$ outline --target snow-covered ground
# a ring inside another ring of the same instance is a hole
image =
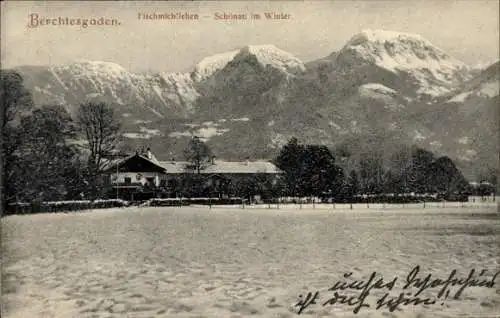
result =
[[[401,306],[392,313],[385,309],[375,310],[376,302],[386,291],[382,289],[372,290],[365,300],[370,305],[354,315],[352,306],[338,304],[321,306],[334,292],[326,291],[350,271],[356,279],[367,279],[374,270],[387,281],[398,277],[391,295],[400,295],[407,276],[416,265],[420,265],[419,277],[424,278],[428,273],[445,280],[454,268],[458,277],[466,277],[471,269],[486,270],[485,279],[500,269],[499,259],[500,217],[494,205],[478,204],[473,207],[463,207],[459,204],[446,203],[444,208],[438,202],[425,206],[416,204],[403,206],[357,205],[351,211],[349,205],[312,205],[274,206],[219,207],[139,208],[110,209],[89,212],[11,216],[2,218],[3,280],[3,318],[55,317],[138,317],[296,317],[298,308],[294,307],[300,294],[319,291],[319,301],[303,311],[301,317],[491,317],[500,312],[500,276],[493,287],[467,287],[457,301],[452,298],[458,287],[453,287],[450,296],[433,305]],[[440,288],[432,288],[421,295],[436,296]],[[410,288],[404,292],[416,292]]]

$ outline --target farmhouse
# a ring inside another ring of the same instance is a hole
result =
[[[124,198],[152,197],[213,196],[222,198],[226,197],[256,195],[262,191],[276,184],[282,172],[272,163],[264,160],[239,162],[218,160],[214,157],[199,169],[189,162],[172,160],[168,161],[158,160],[149,150],[143,153],[137,153],[128,157],[107,162],[103,165],[102,172],[105,184],[112,188],[114,196]]]

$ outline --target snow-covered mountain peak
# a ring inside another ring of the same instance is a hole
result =
[[[449,88],[468,79],[468,66],[462,62],[448,55],[443,51],[421,36],[416,34],[381,30],[364,30],[350,39],[339,54],[345,56],[354,57],[356,61],[362,60],[376,65],[396,74],[403,72],[407,74],[409,78],[420,86],[417,94],[436,96],[450,92]]]
[[[440,63],[444,66],[455,68],[469,68],[466,64],[448,55],[442,50],[421,36],[416,34],[382,30],[365,30],[355,35],[348,41],[343,50],[354,50],[359,54],[368,58],[374,59],[374,61],[380,63],[385,67],[392,70],[396,68],[423,68],[431,64],[436,67],[436,62]]]
[[[241,49],[237,57],[236,58],[240,57],[244,58],[249,55],[254,55],[257,59],[263,66],[270,65],[282,71],[292,73],[301,72],[305,71],[305,66],[303,62],[291,54],[278,48],[273,45],[265,44],[263,45],[248,45]]]
[[[304,71],[305,69],[304,63],[291,54],[278,48],[273,45],[266,44],[264,45],[248,45],[238,50],[230,51],[213,55],[205,58],[196,65],[192,74],[193,81],[202,81],[222,69],[232,61],[235,60],[244,59],[250,55],[255,57],[263,66],[270,65],[285,72],[295,73]]]
[[[71,74],[75,76],[82,77],[95,77],[112,78],[116,80],[120,80],[131,75],[126,69],[121,66],[113,62],[95,61],[79,60],[65,65],[57,66],[53,67],[52,70],[58,73],[62,72]]]
[[[274,51],[280,51],[286,53],[287,53],[277,48],[275,45],[271,44],[262,44],[258,45],[247,45],[243,47],[240,51],[243,52],[247,52],[253,54],[257,54],[262,51],[269,51],[267,52]]]
[[[117,74],[128,73],[128,71],[120,65],[116,63],[112,62],[100,61],[78,60],[74,62],[69,64],[62,67],[71,68],[78,68],[98,72],[102,72],[113,73]]]
[[[236,51],[231,51],[217,54],[212,56],[207,57],[200,61],[195,67],[193,74],[193,80],[200,81],[206,79],[219,70],[225,67],[239,52],[239,50],[234,50]]]
[[[353,36],[347,45],[365,41],[374,42],[390,42],[402,40],[410,40],[422,42],[426,42],[427,44],[432,45],[430,42],[425,39],[420,35],[411,33],[399,32],[387,30],[373,29],[364,29],[359,33]]]

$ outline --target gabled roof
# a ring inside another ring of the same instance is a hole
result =
[[[112,172],[118,167],[133,159],[138,159],[143,160],[153,165],[162,170],[166,168],[159,164],[159,162],[155,159],[157,158],[151,159],[149,158],[144,155],[139,154],[135,154],[133,155],[125,158],[109,160],[104,161],[101,165],[101,171],[106,172]]]
[[[103,159],[101,160],[100,169],[102,171],[106,171],[111,169],[112,168],[116,167],[116,165],[129,159],[133,157],[134,156],[129,156],[125,158],[113,159]]]

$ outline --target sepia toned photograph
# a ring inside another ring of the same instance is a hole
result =
[[[0,166],[1,318],[279,318],[307,317],[414,318],[500,318],[500,150],[499,109],[500,65],[499,2],[495,0],[392,1],[1,1],[0,121],[2,125]]]

